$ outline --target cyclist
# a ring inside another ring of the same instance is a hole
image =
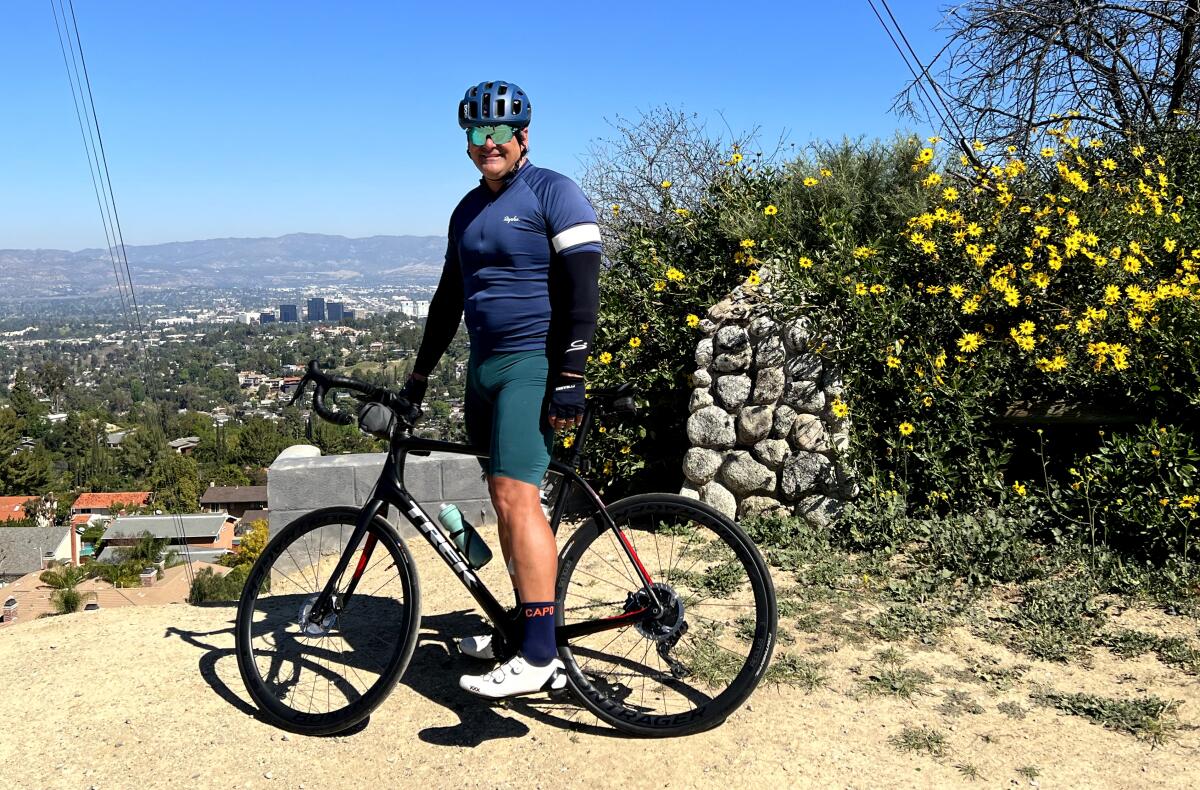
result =
[[[461,688],[485,697],[496,698],[535,692],[549,684],[561,668],[555,641],[556,544],[540,502],[540,485],[547,469],[556,431],[578,426],[584,407],[584,368],[596,327],[601,240],[594,210],[579,187],[569,177],[533,165],[528,158],[531,109],[528,97],[516,84],[489,80],[469,88],[458,106],[458,123],[467,134],[467,154],[482,175],[479,185],[466,194],[451,215],[444,267],[430,307],[415,365],[402,393],[415,403],[423,400],[429,375],[455,335],[464,310],[471,345],[465,403],[467,438],[475,446],[488,449],[492,457],[480,460],[498,520],[500,542],[525,628],[519,653],[488,674],[461,677]],[[463,638],[459,649],[474,657],[493,658],[489,635]]]

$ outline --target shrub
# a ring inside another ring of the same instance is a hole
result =
[[[239,565],[223,576],[215,574],[212,568],[203,568],[196,575],[191,586],[188,602],[194,604],[213,602],[235,601],[239,599],[251,569],[251,565]]]

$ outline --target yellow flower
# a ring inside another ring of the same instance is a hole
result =
[[[657,280],[653,282],[653,287],[656,292],[659,292],[665,289],[666,284],[663,280]]]
[[[898,428],[900,435],[907,437],[914,433],[915,427],[912,423],[905,421],[900,424]]]
[[[637,349],[636,348],[640,347],[641,343],[641,339],[636,336],[630,338],[629,343],[630,347]]]
[[[764,214],[767,216],[775,216],[778,212],[778,208],[773,205],[769,205],[764,208]]]
[[[942,176],[937,173],[931,173],[921,182],[924,187],[931,188],[936,187],[942,183]]]
[[[982,339],[979,334],[972,332],[966,332],[957,342],[959,350],[968,353],[976,350],[982,345]]]
[[[761,279],[757,273],[758,272],[751,272],[745,283],[750,286],[756,286],[761,283]]]
[[[613,204],[611,208],[613,214],[615,215],[619,215],[620,210],[620,206],[617,204]]]
[[[865,295],[869,292],[865,284],[860,282],[855,284],[855,291],[856,295]]]
[[[661,183],[661,187],[665,189],[669,189],[672,185],[672,182],[669,180],[663,180]]]
[[[743,160],[743,155],[739,153],[734,153],[731,157],[730,162],[735,165],[739,163]]]
[[[1141,261],[1132,255],[1126,257],[1123,263],[1123,267],[1125,271],[1135,275],[1141,272]]]
[[[606,351],[599,354],[599,361],[603,364],[607,365],[610,364],[613,358],[612,354]]]
[[[1036,362],[1037,367],[1045,373],[1063,371],[1067,366],[1067,360],[1060,354],[1051,359],[1045,358],[1039,358]]]
[[[942,195],[943,199],[948,202],[953,202],[957,200],[959,196],[959,193],[957,189],[953,187],[948,187],[943,190]]]
[[[753,248],[755,245],[755,241],[752,239],[744,239],[740,242],[740,246],[745,249]]]
[[[699,317],[694,314],[688,314],[686,318],[686,322],[688,327],[693,328],[697,327],[700,321]]]
[[[917,161],[921,164],[927,164],[933,159],[934,153],[931,148],[925,148],[920,151]]]
[[[1174,252],[1177,246],[1177,242],[1173,239],[1168,237],[1164,239],[1163,247],[1166,252],[1170,253]]]
[[[1036,330],[1035,324],[1031,321],[1026,320],[1019,325],[1017,329],[1020,334],[1025,335],[1032,335]]]
[[[1103,299],[1106,304],[1111,305],[1115,304],[1120,298],[1120,289],[1118,286],[1110,284],[1105,287],[1105,291]]]
[[[1015,493],[1022,497],[1026,496],[1027,492],[1026,486],[1019,481],[1015,481],[1012,487]]]
[[[839,398],[835,398],[831,405],[831,411],[834,416],[840,419],[846,417],[850,412],[848,405]]]
[[[1111,158],[1106,158],[1099,163],[1103,169],[1110,171],[1115,171],[1117,168],[1117,163]]]
[[[803,179],[803,185],[810,188],[816,186],[819,182],[819,180],[815,178],[810,176]]]
[[[940,351],[933,361],[934,367],[940,369],[945,367],[947,356],[945,351]]]
[[[666,273],[667,279],[676,282],[684,280],[685,276],[682,272],[674,267],[669,267]]]
[[[889,355],[886,360],[886,364],[888,368],[896,369],[900,367],[901,363],[900,359],[894,356]]]
[[[966,292],[962,285],[952,284],[949,288],[949,292],[952,297],[957,300],[961,300]]]
[[[973,140],[972,146],[975,152],[980,152],[984,151],[986,147],[984,143],[978,140]]]
[[[620,451],[622,455],[623,454],[626,455],[630,454],[631,450],[630,446],[627,445],[622,447]]]
[[[874,295],[878,295],[883,293],[886,291],[886,287],[881,284],[872,284],[869,289],[870,293]]]
[[[878,252],[869,246],[857,246],[853,252],[853,257],[858,260],[865,260],[872,257]]]
[[[832,171],[827,168],[821,168],[819,172],[821,176],[827,178],[832,176]]]
[[[810,258],[806,256],[801,256],[797,264],[802,268],[812,268],[814,264]]]
[[[1052,158],[1056,152],[1054,148],[1050,147],[1043,147],[1040,153],[1043,158]]]
[[[686,218],[690,215],[690,210],[683,208],[678,208],[674,210],[676,214],[681,217]]]
[[[564,448],[569,448],[573,446],[574,440],[574,434],[569,434],[563,438],[561,443]]]

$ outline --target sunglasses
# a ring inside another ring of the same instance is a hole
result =
[[[468,139],[474,146],[484,146],[489,136],[496,145],[502,145],[512,140],[517,131],[514,127],[507,125],[497,125],[493,126],[481,126],[473,127],[467,130]]]

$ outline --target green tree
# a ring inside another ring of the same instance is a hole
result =
[[[236,447],[231,454],[233,461],[243,466],[254,467],[268,467],[282,448],[282,438],[276,425],[270,421],[259,417],[251,417],[238,433]]]
[[[170,450],[159,434],[142,426],[125,437],[120,446],[118,459],[120,473],[132,484],[136,484],[149,476],[153,468],[161,462],[164,456],[170,454]]]
[[[22,367],[16,371],[14,383],[9,393],[10,403],[23,424],[27,425],[31,420],[35,420],[47,412],[45,406],[38,401],[37,397],[33,394],[28,375]]]
[[[150,484],[156,495],[157,506],[165,512],[172,513],[185,513],[198,511],[199,505],[199,498],[201,490],[198,465],[192,458],[168,452],[153,469],[150,476]]]
[[[77,585],[89,576],[84,568],[67,565],[59,565],[43,571],[39,577],[41,582],[55,590],[52,596],[52,602],[59,613],[72,613],[81,609],[82,597],[77,590]]]

